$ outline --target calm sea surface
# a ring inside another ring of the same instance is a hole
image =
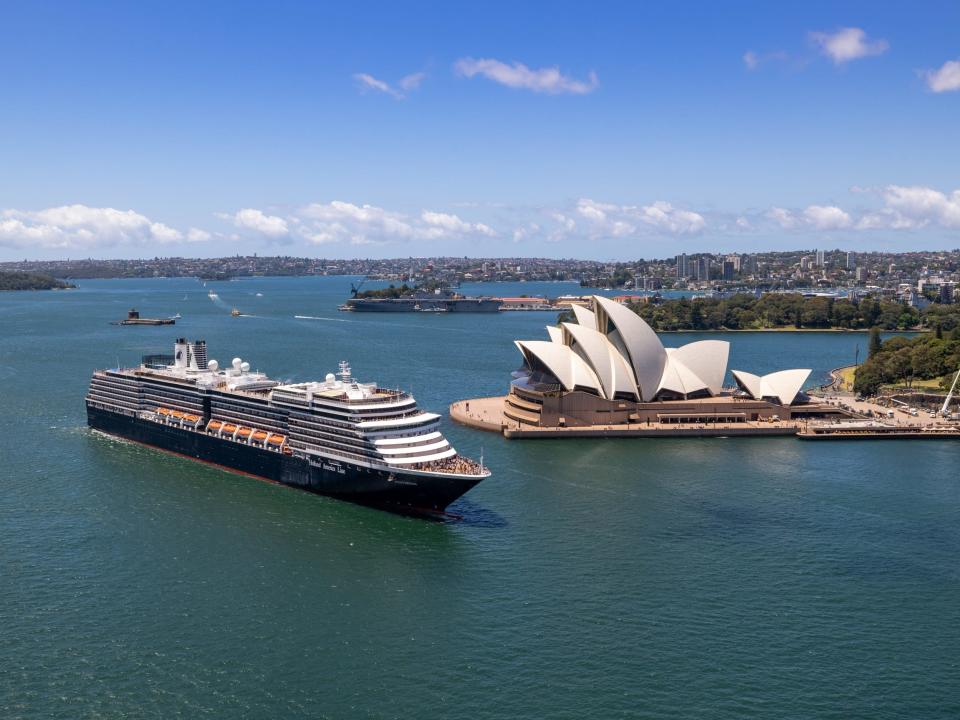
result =
[[[425,408],[442,412],[455,399],[503,392],[520,359],[511,340],[543,337],[552,314],[359,316],[335,311],[348,294],[350,278],[255,279],[214,284],[216,303],[195,279],[84,281],[76,292],[0,294],[0,718],[960,718],[960,443],[808,443],[787,439],[511,441],[445,422],[444,431],[460,451],[484,458],[495,474],[450,509],[464,520],[446,524],[403,518],[237,476],[88,432],[82,400],[92,368],[136,363],[142,353],[167,350],[176,335],[207,339],[211,356],[225,362],[238,355],[283,380],[320,378],[348,358],[358,378],[407,388]],[[858,334],[731,334],[731,366],[757,372],[786,367],[813,367],[817,378],[852,359],[866,337]],[[557,295],[580,290],[571,284],[472,286],[468,291]],[[176,327],[111,327],[132,306],[147,316],[183,315]],[[665,335],[667,346],[690,341],[692,335]],[[234,306],[253,317],[230,318]]]

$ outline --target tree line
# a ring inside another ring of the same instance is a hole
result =
[[[0,291],[44,290],[72,288],[76,286],[57,279],[52,276],[41,273],[13,271],[0,271]]]
[[[927,380],[942,377],[941,384],[945,389],[953,375],[960,367],[960,327],[955,327],[947,334],[942,329],[910,339],[902,336],[896,336],[881,342],[879,330],[870,331],[869,355],[866,361],[857,368],[854,381],[854,391],[863,394],[875,394],[881,385],[898,384],[910,384],[916,380]]]
[[[827,329],[866,329],[877,327],[886,330],[900,330],[939,327],[947,332],[960,325],[960,305],[931,305],[921,311],[898,302],[870,297],[855,300],[829,297],[811,297],[798,294],[769,294],[758,296],[750,294],[738,294],[724,298],[669,299],[661,302],[634,303],[630,305],[655,331],[692,330],[725,330],[792,328]]]

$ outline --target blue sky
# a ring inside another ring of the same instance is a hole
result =
[[[621,258],[662,257],[683,250],[743,251],[818,246],[868,250],[960,247],[960,3],[477,3],[346,4],[282,3],[0,3],[4,40],[0,45],[0,258],[218,255],[241,252],[339,257],[453,254]]]

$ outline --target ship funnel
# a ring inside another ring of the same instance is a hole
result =
[[[189,346],[188,341],[184,338],[178,338],[175,342],[174,355],[175,359],[174,366],[178,368],[185,368],[189,366]]]
[[[194,367],[199,370],[207,367],[207,352],[205,340],[198,340],[191,346],[192,354],[192,358],[191,367]]]

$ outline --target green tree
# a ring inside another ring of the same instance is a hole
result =
[[[879,328],[875,326],[870,329],[868,348],[868,357],[873,358],[878,353],[879,353],[882,347],[882,341]]]
[[[691,303],[690,314],[690,328],[696,330],[704,329],[704,319],[700,301],[695,301]]]

